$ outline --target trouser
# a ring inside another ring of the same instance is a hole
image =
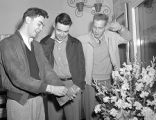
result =
[[[46,108],[48,108],[48,114],[47,117],[48,115],[48,120],[63,120],[63,110],[61,106],[60,107],[56,99],[56,96],[52,95],[47,95],[47,99],[45,100],[47,100],[47,104]]]
[[[45,120],[45,114],[44,109],[43,100],[42,96],[38,96],[33,98],[28,99],[26,103],[23,105],[19,104],[17,101],[9,99],[8,98],[6,106],[7,108],[7,120]]]
[[[96,98],[96,94],[97,92],[95,88],[96,87],[94,87],[90,85],[86,85],[85,88],[85,89],[82,96],[82,102],[83,100],[82,104],[85,114],[85,116],[86,120],[98,120],[99,118],[99,116],[95,114],[94,110],[95,106],[99,103],[98,102]],[[97,82],[101,84],[102,85],[107,86],[109,89],[111,85],[111,80],[98,80]]]
[[[75,98],[71,101],[70,101],[64,105],[62,106],[59,105],[57,101],[55,96],[53,95],[48,95],[47,103],[48,107],[48,120],[80,120],[81,118],[80,119],[81,115],[81,110],[80,112],[81,108],[80,109],[81,105],[81,93],[79,92],[76,97],[77,98]],[[63,81],[66,86],[68,86],[68,87],[73,85],[73,82],[70,80],[66,81]]]
[[[66,120],[80,120],[81,118],[81,110],[80,112],[81,108],[80,109],[81,105],[81,102],[80,104],[81,100],[81,93],[79,92],[76,97],[77,98],[72,99],[74,100],[70,102],[65,105],[64,106],[64,111]]]

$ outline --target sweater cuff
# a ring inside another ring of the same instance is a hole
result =
[[[43,82],[39,88],[40,92],[42,93],[46,92],[47,84]]]
[[[122,33],[124,30],[125,29],[123,25],[119,26],[121,27],[118,31],[118,33]]]

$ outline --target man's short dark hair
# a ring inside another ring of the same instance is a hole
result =
[[[101,20],[106,21],[107,24],[109,17],[105,14],[98,13],[94,15],[93,20],[93,21],[96,20]]]
[[[62,13],[58,15],[55,20],[55,25],[58,23],[60,23],[64,25],[68,25],[71,26],[72,25],[72,21],[69,15],[65,13]]]
[[[43,16],[44,18],[48,18],[49,17],[47,12],[45,10],[38,8],[31,8],[27,9],[23,16],[23,22],[27,16],[32,17]]]

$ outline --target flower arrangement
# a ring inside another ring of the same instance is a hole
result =
[[[99,101],[99,104],[95,106],[95,113],[100,114],[101,118],[107,120],[156,120],[156,95],[154,92],[155,79],[156,75],[155,64],[155,58],[154,56],[152,62],[151,60],[151,65],[147,66],[146,68],[142,67],[140,63],[136,61],[127,65],[127,64],[124,63],[122,68],[119,69],[112,72],[113,83],[111,87],[111,89],[108,89],[104,86],[99,85],[98,81],[94,81],[93,85],[97,90],[98,91],[96,96]]]

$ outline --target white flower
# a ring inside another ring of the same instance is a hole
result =
[[[126,97],[126,100],[131,104],[132,104],[132,100],[135,98],[130,97]]]
[[[142,76],[143,76],[147,74],[147,70],[144,68],[142,68],[142,74],[141,72]]]
[[[131,65],[127,65],[124,61],[123,65],[126,69],[128,71],[132,71],[132,65],[130,64]]]
[[[153,120],[156,120],[156,114],[153,115]]]
[[[112,76],[115,80],[115,78],[120,76],[120,75],[118,71],[114,71],[112,72]]]
[[[137,110],[141,110],[143,106],[142,105],[142,104],[136,101],[135,103],[134,101],[134,105],[136,109]]]
[[[135,83],[136,89],[137,91],[141,91],[144,86],[143,83]]]
[[[119,99],[115,104],[118,108],[122,108],[123,104],[123,100]]]
[[[112,96],[111,98],[111,102],[116,102],[117,98],[117,96]]]
[[[142,79],[142,82],[146,83],[146,85],[150,84],[152,80],[151,80],[149,75],[144,75]]]
[[[127,65],[126,67],[128,71],[132,71],[132,65]]]
[[[103,86],[96,87],[99,93],[103,95],[102,101],[99,101],[103,103],[98,105],[95,108],[95,113],[99,113],[99,111],[101,115],[104,115],[105,110],[109,113],[105,116],[108,117],[111,115],[117,120],[120,119],[125,120],[130,114],[136,116],[128,119],[131,120],[138,120],[137,116],[144,117],[144,120],[156,120],[156,112],[154,111],[156,108],[156,94],[154,95],[150,93],[156,78],[156,75],[155,62],[152,62],[151,66],[149,66],[145,68],[140,65],[136,60],[134,63],[129,65],[129,64],[124,63],[122,68],[117,69],[111,73],[114,81],[112,87],[108,92],[108,90],[103,88]],[[103,105],[105,106],[107,107],[103,107]]]
[[[140,95],[141,98],[147,97],[149,94],[148,92],[144,91],[142,91]]]
[[[127,96],[126,91],[121,89],[120,92],[121,95],[124,100]]]
[[[132,104],[131,104],[127,102],[126,101],[123,108],[132,108]]]
[[[119,99],[115,104],[118,108],[124,108],[122,109],[128,108],[132,108],[132,105],[128,103],[123,100]]]
[[[121,75],[124,75],[125,73],[125,68],[120,68],[120,70],[119,70]]]
[[[151,68],[149,70],[149,74],[148,72],[149,76],[154,76],[156,72],[155,69]]]
[[[152,111],[154,110],[152,110],[148,107],[144,107],[142,111],[141,112],[143,115],[145,119],[146,120],[155,120],[153,118],[155,115],[156,114]]]
[[[149,77],[150,76],[154,76],[155,74],[155,69],[152,67],[148,66],[146,69],[148,72]]]
[[[128,120],[139,120],[137,119],[139,118],[135,117],[131,119]]]
[[[99,105],[96,105],[94,110],[96,114],[97,113],[101,112],[101,104],[97,104]]]
[[[130,89],[129,88],[129,84],[126,82],[124,82],[124,83],[121,88],[121,89],[126,90]]]
[[[148,100],[146,101],[148,106],[153,106],[154,105],[155,106],[156,105],[156,101],[154,100],[152,101]]]
[[[118,111],[116,109],[112,108],[110,111],[110,114],[115,117],[118,115]]]
[[[108,97],[104,97],[103,99],[103,103],[104,101],[106,103],[107,101],[108,103],[110,98]]]

